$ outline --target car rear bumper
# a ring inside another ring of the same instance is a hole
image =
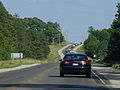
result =
[[[91,67],[81,66],[83,67],[75,67],[67,66],[63,66],[62,68],[62,72],[65,74],[77,74],[77,75],[89,73],[91,71]]]

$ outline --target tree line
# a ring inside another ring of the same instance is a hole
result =
[[[2,3],[1,1],[0,4],[0,60],[6,60],[10,59],[10,53],[23,53],[25,58],[39,59],[39,60],[47,58],[47,56],[49,53],[50,52],[49,45],[54,43],[60,43],[64,41],[64,36],[62,34],[60,26],[57,22],[47,22],[47,23],[43,21],[36,17],[30,18],[19,18],[17,14],[13,15],[9,14],[8,12]]]
[[[115,19],[113,21],[111,25],[111,28],[107,29],[97,30],[95,30],[91,25],[88,30],[89,34],[88,38],[85,40],[84,45],[85,51],[89,56],[94,57],[92,56],[96,55],[96,58],[101,60],[102,61],[110,63],[120,63],[120,3],[118,3],[116,7],[117,7],[117,14],[115,15]]]

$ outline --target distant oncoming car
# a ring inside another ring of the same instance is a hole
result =
[[[63,77],[65,73],[66,74],[70,74],[81,75],[82,74],[87,76],[85,77],[91,77],[91,63],[89,62],[86,54],[65,54],[64,58],[60,60],[60,76]]]

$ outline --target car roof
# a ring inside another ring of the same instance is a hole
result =
[[[67,54],[64,55],[77,55],[88,56],[86,54],[82,54],[76,53],[71,53]]]

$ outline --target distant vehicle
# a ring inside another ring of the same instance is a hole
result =
[[[90,61],[88,61],[87,55],[83,54],[65,54],[64,58],[59,60],[60,62],[60,77],[64,77],[64,74],[82,75],[82,74],[85,75],[87,76],[85,77],[89,77],[87,78],[91,77],[91,65]]]
[[[75,52],[71,50],[71,51],[68,52],[73,53]]]
[[[71,49],[71,48],[67,50],[69,51],[73,50]]]
[[[76,43],[75,46],[78,46],[80,44]]]
[[[72,45],[73,49],[76,45],[74,44]]]

